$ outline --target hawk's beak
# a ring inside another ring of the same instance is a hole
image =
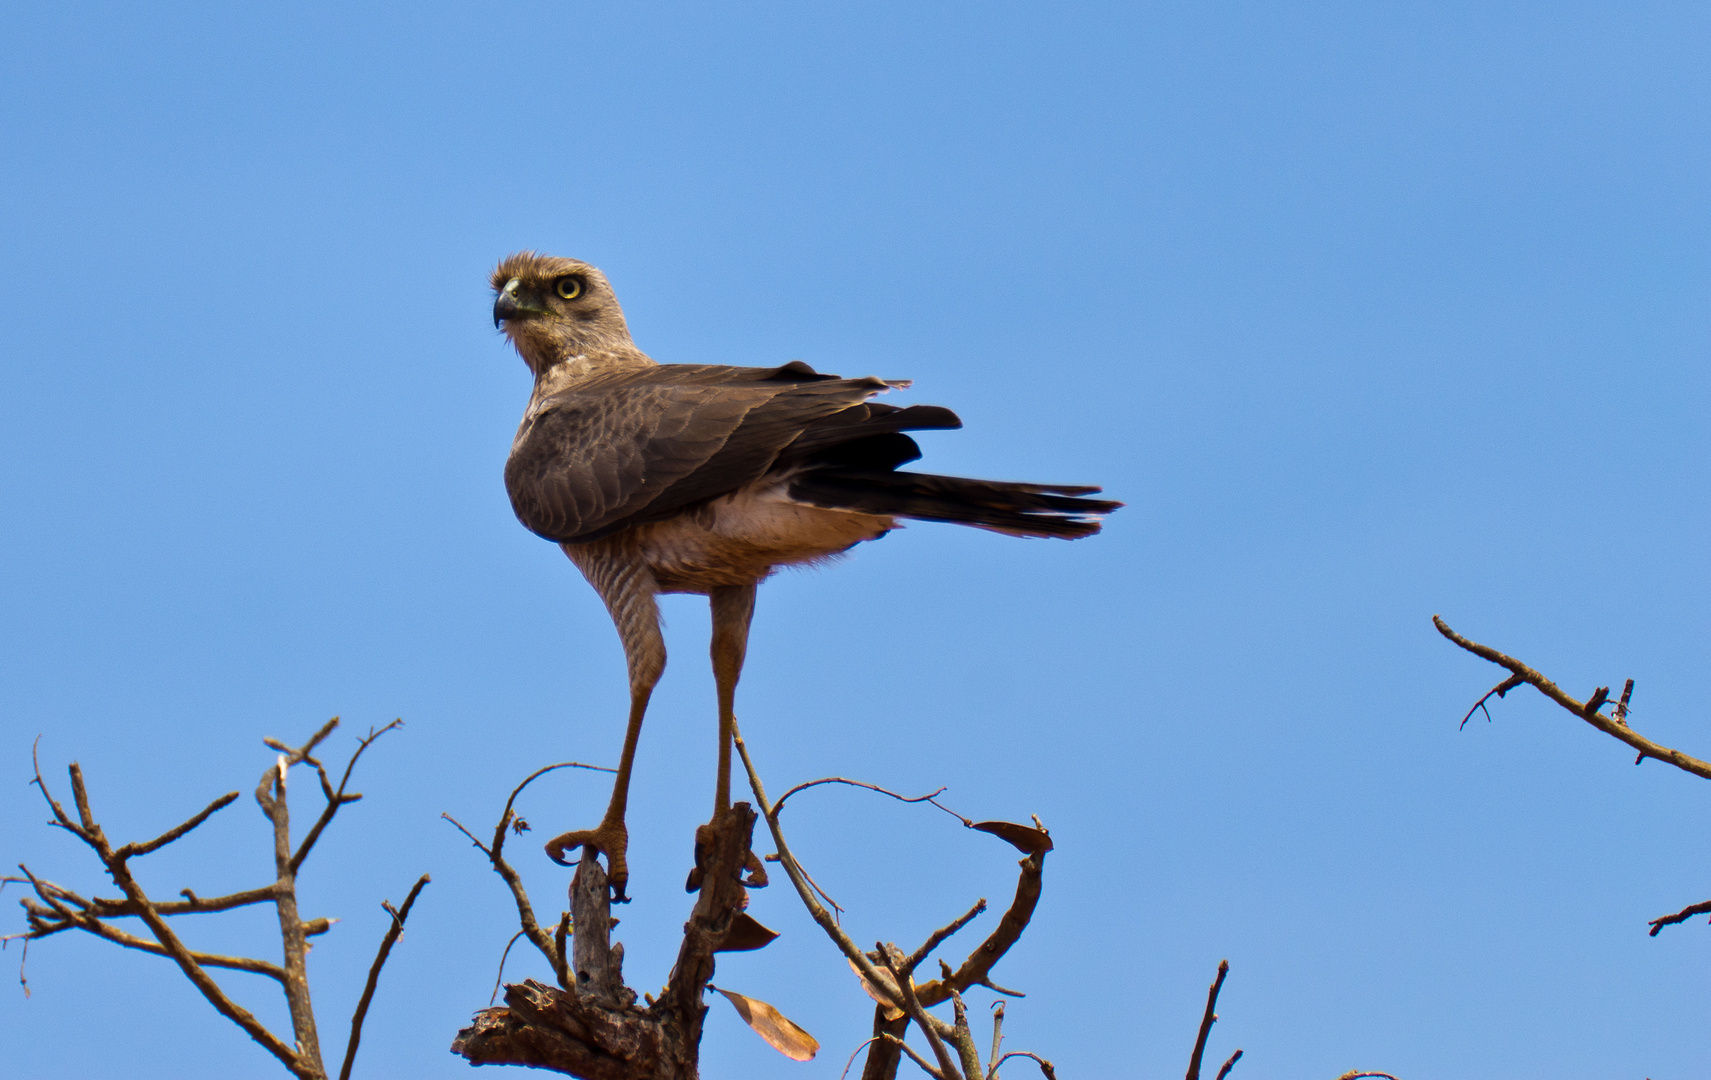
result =
[[[520,282],[516,279],[512,279],[496,298],[493,309],[494,325],[496,329],[500,327],[502,321],[514,318],[524,309],[516,302],[515,293]]]

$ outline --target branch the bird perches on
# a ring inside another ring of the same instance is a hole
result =
[[[557,938],[543,933],[520,879],[502,852],[516,797],[534,776],[513,792],[489,846],[452,821],[483,852],[513,893],[524,937],[549,961],[558,986],[530,980],[504,986],[504,1007],[484,1010],[456,1038],[452,1049],[474,1064],[522,1064],[595,1080],[686,1080],[697,1075],[699,1040],[717,952],[761,948],[775,936],[746,914],[747,890],[765,884],[764,869],[752,851],[753,829],[764,818],[777,850],[775,855],[813,918],[843,953],[876,1005],[874,1041],[863,1076],[875,1080],[894,1078],[901,1055],[911,1052],[902,1039],[911,1022],[946,1053],[932,1071],[946,1080],[985,1080],[960,994],[977,985],[1015,996],[992,981],[991,970],[1025,931],[1039,898],[1044,857],[1053,844],[1044,829],[958,817],[965,827],[995,834],[1024,851],[1016,895],[996,927],[956,970],[941,962],[941,978],[917,985],[911,974],[931,953],[987,907],[984,899],[908,955],[884,942],[871,952],[856,946],[816,895],[817,890],[791,852],[779,822],[780,804],[770,804],[740,732],[732,733],[760,812],[740,802],[696,830],[697,868],[690,885],[700,889],[669,981],[661,997],[640,1004],[622,979],[622,946],[609,942],[611,896],[595,853],[584,850],[571,886],[571,910],[561,916]],[[752,1027],[787,1056],[806,1058],[818,1044],[763,1003],[719,987]],[[925,1010],[949,1001],[956,1018],[950,1024]],[[918,803],[865,782],[827,778]],[[1024,1052],[1011,1055],[1032,1057],[1051,1078],[1051,1062]]]

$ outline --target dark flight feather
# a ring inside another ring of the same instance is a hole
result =
[[[524,420],[506,468],[506,484],[519,520],[542,537],[561,542],[594,540],[634,525],[668,518],[769,476],[790,477],[791,496],[818,506],[970,524],[1028,535],[1078,537],[1098,530],[1098,523],[1081,516],[1105,513],[1120,504],[1070,498],[1099,490],[973,481],[892,471],[921,454],[905,431],[961,427],[955,413],[937,406],[896,407],[867,400],[896,384],[875,378],[845,379],[816,372],[806,364],[794,362],[774,369],[703,365],[660,365],[602,373],[542,401]]]

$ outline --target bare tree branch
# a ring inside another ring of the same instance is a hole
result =
[[[1216,1080],[1225,1080],[1235,1065],[1243,1055],[1244,1051],[1238,1048],[1226,1061],[1217,1074]]]
[[[564,768],[576,768],[594,771],[615,772],[608,768],[568,760],[543,767],[530,774],[514,788],[506,802],[490,845],[483,843],[458,821],[443,812],[441,816],[466,836],[489,860],[494,870],[507,885],[515,902],[522,932],[549,963],[561,987],[568,989],[573,987],[563,947],[564,933],[550,937],[540,925],[520,876],[502,855],[508,831],[516,824],[520,831],[528,826],[514,815],[514,802],[530,784],[547,773]],[[569,929],[562,917],[559,927]]]
[[[920,1054],[915,1053],[915,1048],[904,1042],[895,1035],[886,1034],[875,1036],[885,1041],[886,1046],[894,1046],[905,1054],[909,1054],[909,1059],[917,1065],[921,1066],[921,1070],[934,1080],[946,1080],[943,1073],[935,1068]]]
[[[764,788],[738,728],[732,724],[733,743],[742,760],[763,818],[767,821],[781,864],[808,910],[810,915],[863,977],[876,987],[883,987],[886,982],[879,969],[842,929],[815,897],[791,853],[765,794]],[[905,1008],[900,1001],[893,1001],[895,1008]]]
[[[291,856],[289,870],[295,875],[325,828],[330,823],[340,807],[347,803],[360,800],[361,794],[346,795],[345,790],[355,765],[365,751],[384,734],[403,726],[401,717],[376,730],[372,729],[360,741],[348,762],[336,791],[329,792],[325,772],[318,763],[314,763],[321,780],[322,791],[327,800],[324,809],[301,843],[296,853]],[[323,735],[318,735],[299,755],[297,760],[309,761],[308,753]],[[322,731],[329,733],[337,723],[337,717]]]
[[[1648,924],[1652,927],[1648,936],[1656,937],[1663,927],[1681,923],[1697,915],[1711,913],[1711,900],[1691,905],[1674,914],[1654,919]]]
[[[937,1080],[946,1080],[945,1075],[939,1069],[935,1068],[901,1039],[888,1033],[878,1037],[887,1044],[893,1046],[907,1056],[926,1073]]]
[[[419,894],[430,881],[429,875],[425,874],[414,884],[401,908],[393,909],[389,903],[383,902],[382,906],[391,917],[391,923],[383,939],[369,973],[362,993],[351,1022],[351,1030],[338,1080],[348,1080],[360,1042],[362,1026],[377,986],[380,974],[392,948],[402,935],[405,923]]]
[[[214,813],[228,805],[239,797],[239,792],[233,791],[219,798],[188,820],[152,840],[142,844],[127,844],[118,850],[117,855],[126,858],[148,854],[178,839],[201,824]]]
[[[827,777],[799,784],[785,792],[774,806],[774,814],[781,812],[785,802],[791,795],[817,786],[836,783],[861,788],[883,794],[905,803],[927,802],[956,818],[967,827],[973,827],[974,822],[937,802],[935,798],[948,788],[942,787],[926,795],[911,798],[870,783],[839,777]]]
[[[1217,1000],[1228,973],[1229,967],[1227,960],[1221,960],[1217,970],[1216,978],[1209,989],[1208,998],[1186,1075],[1186,1080],[1198,1080],[1208,1036],[1217,1018],[1215,1011]]]
[[[912,953],[905,961],[905,971],[911,972],[929,957],[937,947],[980,914],[987,909],[987,900],[982,897],[969,911],[946,926],[934,931],[923,944]]]
[[[1638,752],[1637,762],[1648,757],[1670,764],[1684,771],[1711,780],[1711,764],[1643,737],[1631,729],[1626,720],[1632,689],[1628,686],[1619,705],[1620,718],[1605,715],[1599,710],[1608,698],[1608,688],[1599,688],[1588,701],[1582,702],[1563,691],[1555,683],[1521,661],[1464,637],[1454,631],[1440,617],[1433,615],[1433,623],[1443,636],[1466,651],[1509,670],[1512,676],[1491,693],[1508,687],[1518,679],[1531,685],[1560,706],[1602,732],[1626,744]]]
[[[934,1017],[929,1016],[916,996],[911,976],[901,969],[905,958],[895,945],[880,943],[877,948],[900,993],[902,1007],[924,1034],[938,1061],[940,1074],[947,1080],[959,1080],[961,1074],[938,1030],[946,1025]],[[945,1033],[954,1037],[954,1030]]]
[[[1011,1058],[1020,1057],[1028,1058],[1036,1062],[1047,1080],[1056,1080],[1055,1069],[1050,1061],[1028,1051],[1013,1051],[1003,1055],[991,1068],[988,1074],[988,1080],[996,1080],[998,1066]]]
[[[399,721],[369,733],[352,756],[336,791],[313,752],[339,725],[336,716],[325,724],[303,745],[294,749],[271,738],[263,741],[281,754],[261,778],[254,796],[270,823],[276,879],[263,887],[205,899],[185,888],[182,901],[154,902],[132,875],[128,861],[178,841],[239,796],[234,792],[215,800],[195,815],[151,840],[112,846],[94,815],[81,767],[74,762],[68,768],[77,815],[74,822],[43,781],[33,748],[34,782],[54,815],[51,824],[68,830],[94,851],[123,897],[89,899],[20,868],[36,895],[23,901],[29,924],[25,940],[77,928],[124,947],[171,958],[206,1000],[302,1080],[326,1080],[310,1001],[305,959],[309,938],[329,931],[333,919],[301,920],[297,905],[294,880],[304,858],[339,806],[358,797],[344,792],[356,759],[381,734],[398,726]],[[170,916],[224,911],[259,903],[275,904],[284,952],[283,966],[252,958],[217,955],[190,950],[165,921]],[[294,1045],[288,1045],[223,991],[206,969],[234,970],[267,976],[282,985],[293,1021]],[[296,854],[291,851],[287,781],[290,768],[304,762],[315,768],[329,805]],[[425,876],[412,891],[380,950],[353,1023],[352,1042],[346,1057],[347,1072],[380,969],[401,930],[405,915],[427,880]],[[117,929],[104,918],[139,917],[155,941]]]

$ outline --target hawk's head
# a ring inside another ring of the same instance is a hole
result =
[[[496,295],[493,311],[495,327],[500,327],[537,375],[578,354],[633,354],[635,349],[619,304],[605,276],[597,268],[577,260],[528,252],[512,254],[501,261],[490,278]]]

